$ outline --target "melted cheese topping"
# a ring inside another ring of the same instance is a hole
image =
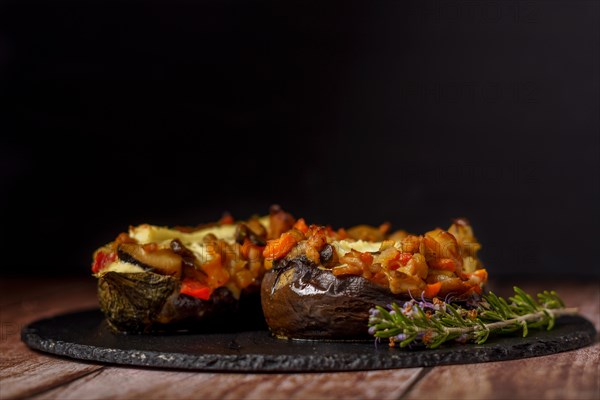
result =
[[[171,229],[165,227],[161,227],[144,224],[139,226],[130,228],[129,236],[136,240],[139,244],[156,243],[161,243],[175,239],[179,239],[184,245],[189,245],[190,243],[201,242],[203,238],[209,234],[213,234],[220,239],[233,239],[236,227],[236,225],[225,225],[212,227],[192,232],[183,232]]]
[[[377,252],[381,249],[382,242],[373,242],[361,240],[353,241],[343,240],[331,242],[331,245],[336,249],[338,256],[342,256],[348,253],[352,250],[355,250],[361,252]],[[400,249],[401,243],[397,242],[393,245],[398,249]]]
[[[235,242],[235,231],[238,224],[233,224],[210,227],[192,232],[183,232],[165,227],[155,226],[147,224],[143,224],[136,227],[131,227],[129,231],[129,236],[136,240],[139,244],[156,243],[163,246],[168,247],[171,241],[178,238],[188,249],[192,251],[199,261],[203,264],[211,260],[214,256],[209,252],[205,243],[203,243],[203,238],[209,234],[213,234],[218,238],[226,241],[231,244]],[[108,272],[127,273],[142,273],[146,271],[143,268],[135,264],[117,260],[107,265],[96,275],[98,276]],[[270,223],[269,216],[259,218],[259,222],[268,229]],[[234,290],[230,288],[235,293]]]
[[[103,274],[107,272],[128,273],[141,273],[146,271],[144,269],[137,265],[119,260],[117,260],[107,265],[99,274]]]
[[[199,261],[202,264],[212,260],[214,257],[214,255],[208,251],[208,246],[204,243],[193,242],[195,243],[190,243],[186,246],[189,250],[193,252],[195,256]]]
[[[129,231],[129,236],[136,240],[140,244],[169,242],[174,239],[178,239],[187,247],[192,245],[201,243],[204,237],[211,234],[230,243],[235,241],[234,237],[237,224],[230,224],[210,227],[192,232],[183,232],[165,227],[154,226],[148,224],[144,224],[136,227],[131,227]],[[269,216],[259,218],[260,223],[268,229],[269,227]]]

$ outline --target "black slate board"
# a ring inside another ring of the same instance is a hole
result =
[[[552,331],[532,330],[526,339],[518,335],[491,338],[483,345],[469,345],[451,344],[435,350],[418,350],[390,349],[385,341],[376,346],[374,342],[324,342],[279,340],[270,336],[266,330],[262,330],[234,333],[222,333],[146,335],[122,335],[111,333],[99,309],[67,314],[34,322],[22,329],[22,340],[31,348],[58,355],[83,360],[150,367],[220,371],[254,372],[335,371],[368,370],[496,361],[545,355],[575,349],[592,343],[596,334],[594,327],[588,320],[580,317],[561,317]]]

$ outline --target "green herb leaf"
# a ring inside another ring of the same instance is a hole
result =
[[[371,310],[369,321],[370,332],[377,338],[389,338],[391,346],[406,347],[413,343],[421,343],[430,348],[435,348],[450,340],[463,342],[470,341],[480,344],[485,343],[491,334],[501,334],[512,333],[521,330],[524,338],[528,335],[530,329],[540,328],[553,329],[557,316],[577,314],[577,309],[565,308],[564,303],[554,291],[545,291],[537,295],[537,301],[531,296],[518,287],[514,287],[515,294],[508,301],[491,292],[484,296],[476,307],[468,308],[436,301],[435,304],[418,301],[414,299],[401,305],[394,303],[389,307],[389,311],[379,306]]]

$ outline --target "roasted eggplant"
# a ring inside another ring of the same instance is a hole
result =
[[[364,339],[368,337],[367,328],[369,309],[377,305],[384,306],[389,303],[407,298],[401,295],[395,296],[387,289],[360,276],[350,275],[336,277],[327,269],[317,267],[305,258],[299,258],[286,262],[281,262],[264,276],[263,280],[261,298],[263,310],[268,327],[274,335],[281,338],[324,340],[347,340]]]
[[[274,335],[280,338],[326,340],[358,340],[368,338],[368,326],[369,310],[376,305],[384,306],[391,303],[416,298],[452,297],[453,301],[468,301],[479,296],[488,276],[476,254],[479,246],[466,219],[456,220],[449,230],[436,229],[420,236],[385,232],[381,242],[373,242],[349,238],[346,231],[334,231],[327,227],[310,226],[303,230],[292,229],[277,239],[268,241],[264,253],[269,270],[263,279],[261,291],[262,308],[269,328]],[[373,230],[361,226],[356,232],[373,234]]]
[[[207,300],[180,294],[181,286],[177,279],[168,275],[162,275],[149,271],[142,273],[119,273],[109,271],[98,278],[98,293],[100,306],[110,326],[117,331],[133,333],[139,333],[147,331],[162,331],[182,329],[194,329],[199,330],[220,320],[223,316],[238,312],[239,308],[239,303],[230,290],[224,287],[216,289]],[[195,326],[198,322],[203,325]]]
[[[92,270],[98,281],[98,293],[100,305],[108,323],[116,332],[137,333],[178,330],[229,329],[228,321],[245,322],[246,327],[264,325],[264,320],[260,306],[260,284],[264,274],[262,247],[271,233],[270,229],[271,221],[276,221],[277,230],[289,230],[296,220],[279,208],[273,208],[270,216],[241,222],[227,221],[194,228],[171,229],[149,225],[132,226],[127,233],[122,233],[112,242],[98,249],[94,254]],[[289,221],[286,226],[281,220]]]

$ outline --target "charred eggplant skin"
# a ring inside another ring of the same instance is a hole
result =
[[[239,303],[228,289],[223,287],[215,290],[209,300],[202,300],[179,293],[180,289],[180,284],[179,280],[171,276],[162,275],[148,271],[141,273],[124,273],[108,272],[100,276],[98,280],[98,292],[100,307],[106,317],[108,323],[114,331],[125,333],[142,333],[166,331],[181,329],[200,330],[210,326],[213,321],[223,315],[229,315],[238,311]]]
[[[118,331],[127,332],[142,332],[152,325],[167,300],[176,289],[177,284],[174,278],[149,272],[139,273],[125,273],[107,272],[98,278],[98,294],[100,307],[112,328]]]
[[[318,268],[303,257],[291,260],[282,260],[274,264],[273,268],[264,277],[261,289],[261,302],[267,324],[272,333],[279,338],[321,340],[372,340],[368,333],[369,310],[376,305],[384,306],[394,301],[406,300],[406,297],[393,295],[388,288],[376,284],[360,276],[352,275],[336,277],[328,269]]]

